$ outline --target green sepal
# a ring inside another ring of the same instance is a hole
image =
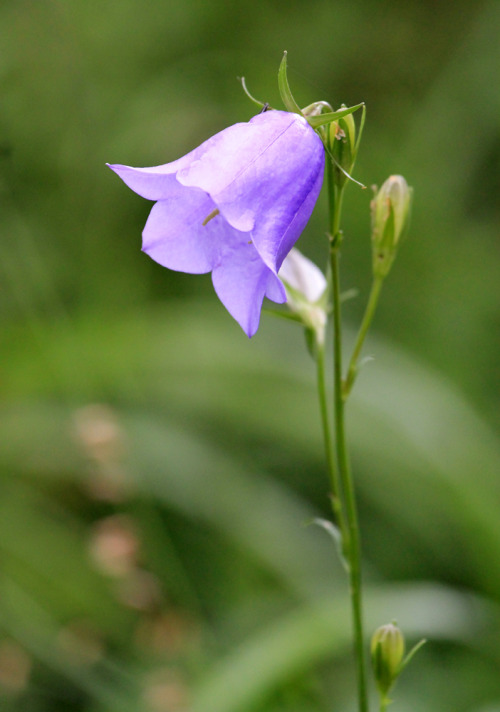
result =
[[[360,123],[358,131],[358,135],[355,146],[354,155],[354,162],[356,159],[357,155],[364,128],[366,116],[366,107],[363,103],[362,108],[362,114]]]
[[[321,518],[314,518],[309,524],[314,524],[322,528],[326,531],[333,541],[337,550],[342,565],[347,573],[349,573],[349,564],[344,554],[344,548],[342,535],[340,529],[331,521]]]
[[[351,288],[346,290],[340,294],[340,302],[343,303],[355,299],[359,296],[359,290],[356,288]]]
[[[333,108],[329,102],[323,101],[316,101],[302,109],[302,113],[306,116],[316,116],[321,114],[325,109],[327,110],[325,113],[333,112]]]
[[[399,238],[399,243],[403,242],[406,238],[408,234],[412,218],[413,202],[413,196],[414,190],[412,187],[408,187],[409,195],[409,199],[406,218],[404,226],[401,231]]]
[[[371,203],[372,222],[373,267],[374,275],[384,278],[388,273],[396,256],[400,244],[406,235],[408,228],[411,209],[413,192],[402,175],[392,175],[384,183],[378,191]]]
[[[354,157],[355,141],[355,129],[354,120],[351,113],[348,117],[339,118],[338,122],[330,124],[331,148],[334,155],[336,147],[336,158],[341,167],[343,167],[346,173],[351,173],[354,165],[355,155]],[[346,138],[340,140],[332,136],[332,131],[336,132],[337,127],[341,130]]]
[[[253,96],[249,91],[246,85],[245,77],[238,77],[238,78],[241,83],[244,92],[251,101],[255,104],[262,108],[267,105],[265,103],[260,101]]]
[[[325,310],[328,310],[328,297],[329,291],[328,284],[325,288],[319,299],[311,303],[307,301],[303,294],[292,286],[282,277],[282,281],[286,288],[286,289],[295,300],[298,303],[302,303],[305,307],[310,306],[317,306]]]
[[[317,359],[317,352],[318,344],[317,333],[312,327],[304,326],[304,333],[306,345],[308,352],[315,362]]]
[[[296,102],[291,92],[287,77],[287,53],[285,50],[278,72],[278,85],[282,101],[288,111],[294,113],[301,115],[303,115],[302,111]]]
[[[394,620],[392,623],[381,626],[375,631],[372,637],[370,646],[371,652],[372,665],[376,683],[378,689],[382,700],[387,703],[387,696],[395,683],[401,671],[402,661],[404,657],[405,645],[404,635]]]
[[[328,300],[328,295],[329,291],[327,286],[318,300],[313,303],[308,302],[302,293],[293,287],[284,279],[282,280],[289,296],[288,303],[291,310],[289,313],[293,314],[294,320],[303,325],[305,329],[306,342],[307,348],[312,357],[316,360],[316,353],[317,345],[322,339],[321,335],[323,330],[320,325],[311,318],[311,313],[318,309],[322,310],[326,315],[329,311]]]
[[[301,317],[296,313],[288,311],[275,309],[267,307],[262,308],[262,313],[269,315],[286,320],[295,322],[302,326],[303,326],[303,321]]]
[[[384,228],[383,234],[379,244],[381,251],[385,253],[393,249],[396,243],[395,236],[395,213],[393,204],[389,202],[388,215]]]
[[[423,638],[415,645],[407,655],[401,664],[400,672],[407,666],[414,656],[427,641],[427,639]]]
[[[359,143],[356,139],[357,128],[352,114],[350,114],[330,123],[327,134],[326,145],[327,151],[335,166],[334,177],[335,183],[339,188],[343,188],[347,180],[352,180],[357,183],[352,177],[352,172],[355,164]],[[364,119],[366,112],[363,104],[360,126],[361,132],[364,123]],[[340,110],[346,109],[345,105],[341,105]]]
[[[388,216],[383,228],[383,233],[380,239],[373,242],[373,275],[385,278],[389,272],[395,258],[397,247],[394,241],[395,225],[395,215],[393,205],[389,202]]]
[[[308,122],[312,128],[316,129],[322,126],[337,120],[354,112],[363,107],[364,107],[364,102],[357,105],[338,110],[338,111],[321,114],[317,116],[312,116],[306,117]]]

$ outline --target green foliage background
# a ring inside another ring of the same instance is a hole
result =
[[[369,630],[396,617],[411,642],[425,635],[430,640],[397,685],[394,710],[500,711],[500,508],[498,391],[499,367],[498,331],[500,100],[498,89],[500,6],[496,0],[441,2],[414,0],[165,1],[3,0],[0,9],[0,276],[1,349],[0,466],[0,707],[7,712],[317,712],[354,709],[346,582],[325,532],[302,524],[329,511],[313,373],[299,328],[267,317],[250,343],[216,300],[208,276],[192,277],[167,272],[139,252],[141,230],[151,205],[125,189],[104,162],[152,165],[174,160],[226,125],[249,119],[254,112],[235,78],[244,74],[252,93],[278,107],[277,70],[284,48],[289,52],[289,77],[299,104],[325,99],[334,105],[367,102],[368,116],[356,176],[368,186],[400,172],[416,190],[412,231],[388,280],[366,353],[376,356],[359,378],[350,412],[350,437],[361,510]],[[370,280],[369,195],[352,185],[345,205],[343,287],[359,289],[359,297],[345,305],[349,339],[362,311]],[[326,201],[322,196],[299,247],[321,265],[325,262]]]

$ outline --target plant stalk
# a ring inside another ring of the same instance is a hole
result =
[[[335,516],[335,520],[340,530],[342,537],[342,545],[343,555],[346,557],[347,553],[344,549],[346,540],[348,535],[348,531],[345,520],[337,463],[334,449],[326,383],[325,362],[325,347],[324,343],[317,343],[316,363],[317,367],[317,385],[325,452],[331,487],[331,498],[333,511]]]
[[[358,372],[358,365],[360,354],[377,306],[384,278],[380,276],[376,276],[373,281],[369,297],[363,318],[352,353],[346,377],[343,386],[343,397],[345,401],[350,393]]]
[[[341,238],[340,223],[343,195],[343,189],[336,186],[334,180],[334,167],[332,162],[328,160],[328,186],[330,217],[330,259],[332,286],[333,314],[334,399],[335,434],[339,475],[342,489],[344,510],[348,539],[343,545],[349,565],[349,574],[350,594],[354,641],[354,653],[356,662],[359,712],[368,712],[368,706],[365,665],[362,605],[361,559],[359,527],[355,494],[347,447],[345,420],[345,403],[342,374],[342,333],[339,264],[339,253]]]

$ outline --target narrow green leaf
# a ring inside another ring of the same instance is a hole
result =
[[[288,111],[302,115],[302,111],[296,102],[291,92],[287,77],[287,52],[285,51],[279,68],[278,77],[278,81],[279,89],[282,101]]]
[[[321,518],[314,518],[311,523],[321,527],[327,532],[334,542],[341,562],[346,572],[349,572],[349,564],[344,555],[343,548],[342,535],[338,527],[331,521]]]
[[[340,294],[340,299],[341,303],[343,303],[356,298],[359,296],[359,290],[355,288],[352,288],[345,291]]]
[[[427,642],[427,638],[423,638],[417,643],[407,655],[403,661],[400,668],[399,673],[407,666],[414,656],[423,645]]]
[[[362,114],[359,128],[358,132],[358,136],[356,141],[354,153],[354,161],[355,161],[359,149],[359,145],[361,140],[364,128],[366,116],[366,107],[363,103],[362,108]]]
[[[238,77],[238,78],[241,83],[243,90],[250,100],[254,103],[262,108],[265,106],[265,103],[258,100],[250,93],[246,85],[245,77]]]
[[[250,709],[271,709],[270,698],[288,680],[309,670],[324,660],[330,660],[350,649],[350,626],[348,606],[344,596],[328,596],[327,598],[301,604],[272,623],[264,625],[245,639],[243,644],[223,658],[216,660],[194,692],[192,711],[245,712]],[[484,602],[442,587],[427,585],[411,585],[407,584],[365,589],[367,629],[375,628],[377,622],[390,610],[398,610],[398,618],[404,619],[404,626],[410,635],[422,630],[433,639],[449,640],[467,644],[473,631],[493,625],[494,618],[490,619],[488,609]],[[429,610],[438,611],[439,615],[429,616]],[[494,623],[493,635],[499,630]]]
[[[364,103],[360,103],[360,104],[333,112],[307,117],[308,123],[315,129],[343,117],[348,115],[361,108],[364,107]]]
[[[299,315],[290,311],[279,310],[271,308],[262,308],[262,313],[283,319],[296,322],[303,326],[302,320]]]

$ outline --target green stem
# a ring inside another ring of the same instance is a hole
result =
[[[390,700],[386,697],[385,696],[380,698],[380,712],[386,712],[387,709],[389,704],[390,704]]]
[[[357,667],[359,702],[359,712],[368,712],[364,655],[364,636],[363,631],[361,577],[360,550],[360,540],[356,501],[347,447],[345,424],[345,403],[342,386],[340,303],[339,265],[338,250],[334,247],[331,253],[332,279],[334,299],[334,349],[335,361],[334,372],[335,392],[334,396],[335,412],[335,425],[340,478],[345,500],[346,516],[349,535],[348,548],[351,605],[355,644],[355,652]]]
[[[331,267],[333,310],[334,396],[335,430],[339,473],[345,504],[345,515],[347,522],[348,541],[345,546],[349,564],[350,593],[354,640],[354,648],[357,672],[358,698],[358,712],[368,712],[368,707],[364,652],[364,643],[362,605],[360,538],[355,494],[347,447],[345,424],[345,402],[343,394],[342,365],[342,333],[339,264],[339,250],[341,238],[340,227],[340,219],[343,195],[343,189],[335,186],[333,165],[329,160],[328,165],[329,199],[331,232],[330,261]]]
[[[343,395],[345,401],[350,393],[358,372],[358,362],[362,348],[376,309],[384,279],[380,276],[376,276],[373,281],[370,294],[362,321],[353,350],[343,387]]]
[[[325,347],[324,343],[317,343],[316,363],[317,367],[317,384],[323,435],[327,465],[330,479],[332,494],[332,505],[334,514],[342,536],[342,549],[345,557],[347,553],[344,549],[345,540],[347,536],[347,529],[342,504],[338,471],[334,449],[328,404],[328,398],[326,385],[325,364]]]

